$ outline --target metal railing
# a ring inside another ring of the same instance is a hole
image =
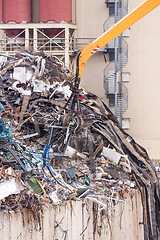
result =
[[[12,38],[7,37],[3,39],[0,39],[0,51],[10,51],[10,52],[14,51],[18,48],[25,48],[26,46],[26,42],[28,43],[28,47],[30,47],[37,51],[45,51],[49,52],[60,51],[65,51],[66,41],[69,45],[69,50],[73,52],[77,52],[78,51],[83,47],[88,44],[94,41],[97,38],[80,38],[66,39],[61,37],[53,38],[38,38],[37,40],[33,38],[27,39],[18,37]]]
[[[128,59],[128,45],[126,41],[121,37],[123,36],[119,36],[116,40],[111,41],[110,43],[106,45],[106,50],[107,52],[110,48],[114,51],[115,55],[115,60],[111,62],[105,67],[104,72],[104,87],[107,98],[112,95],[116,95],[115,100],[115,112],[116,116],[120,119],[120,123],[122,119],[122,114],[127,110],[128,106],[128,92],[127,88],[123,85],[122,80],[122,68],[127,65]],[[117,21],[127,14],[128,10],[128,1],[126,0],[122,0],[124,1],[119,2],[116,19]],[[111,27],[115,22],[115,16],[112,16],[107,19],[104,23],[103,27],[104,31],[105,31]]]
[[[83,47],[88,44],[94,41],[96,38],[74,38],[73,45],[73,51],[77,52],[78,51]]]
[[[32,38],[28,39],[17,37],[19,38],[8,38],[8,37],[5,39],[0,39],[0,51],[7,51],[11,52],[16,50],[17,48],[21,48],[30,47],[37,51],[46,51],[50,52],[59,51],[65,51],[66,41],[68,42],[70,51],[74,51],[73,48],[74,44],[73,40],[72,43],[69,38],[69,40],[64,38],[56,38],[53,40],[52,38],[48,39],[43,38],[39,38],[36,40]],[[27,41],[27,45],[26,43]]]

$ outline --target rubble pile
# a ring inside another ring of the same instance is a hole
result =
[[[116,118],[101,99],[92,93],[86,92],[82,89],[77,88],[75,79],[69,69],[56,57],[30,51],[22,51],[2,64],[0,68],[0,105],[1,103],[0,112],[1,117],[0,124],[0,209],[14,210],[17,208],[27,208],[32,210],[39,221],[44,204],[60,204],[64,201],[71,200],[90,199],[107,210],[107,200],[113,200],[114,202],[123,201],[123,192],[136,188],[140,189],[143,205],[143,223],[145,227],[145,234],[147,238],[150,237],[156,237],[160,229],[159,188],[159,184],[156,172],[145,149],[135,142],[133,138],[125,132],[121,128]]]

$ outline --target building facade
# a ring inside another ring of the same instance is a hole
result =
[[[160,159],[160,128],[158,124],[160,119],[160,112],[159,108],[160,104],[160,96],[159,92],[160,86],[160,70],[159,63],[160,41],[159,19],[160,13],[160,6],[138,22],[122,35],[123,40],[126,44],[121,43],[122,52],[121,69],[118,69],[117,74],[117,82],[120,81],[123,86],[122,92],[125,111],[121,114],[120,119],[123,128],[141,145],[145,147],[152,159]],[[104,32],[104,24],[114,13],[114,4],[108,2],[114,2],[110,0],[105,2],[104,0],[95,1],[91,0],[82,0],[80,1],[76,1],[76,13],[77,37],[80,38],[95,38]],[[109,63],[112,68],[108,68],[108,71],[114,72],[116,64],[109,60],[114,58],[114,50],[112,55],[107,51],[100,51],[93,56],[88,62],[85,68],[82,79],[81,84],[86,90],[93,92],[103,99],[110,107],[113,112],[115,112],[114,94],[107,96],[104,84],[105,79],[104,74],[104,70]],[[142,0],[117,1],[116,2],[122,2],[124,13],[127,7],[129,12],[137,6],[142,3]],[[125,56],[124,63],[123,62],[123,58],[126,52],[126,48],[129,56]],[[112,92],[112,86],[109,85],[109,90],[111,87],[111,94]],[[128,101],[126,105],[125,100]],[[123,49],[122,45],[125,45]]]

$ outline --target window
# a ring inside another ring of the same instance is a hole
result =
[[[109,95],[109,105],[110,107],[114,107],[115,105],[115,95],[113,94],[111,95]]]
[[[113,51],[114,52],[109,52],[109,61],[114,61],[115,57],[115,52]]]
[[[128,72],[123,72],[122,75],[122,82],[129,82],[130,80],[130,73]]]
[[[109,8],[109,16],[114,16],[115,14],[115,5],[110,5]]]

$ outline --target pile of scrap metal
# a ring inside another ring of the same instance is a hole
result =
[[[0,104],[1,102],[0,117],[0,209],[13,209],[25,207],[36,211],[36,216],[40,219],[42,206],[49,203],[58,204],[66,200],[78,200],[86,198],[92,200],[107,210],[107,200],[119,201],[123,201],[123,196],[122,192],[134,188],[138,188],[141,194],[143,207],[143,222],[145,230],[145,239],[157,239],[160,231],[160,211],[159,184],[156,172],[145,149],[135,142],[133,138],[126,133],[120,126],[116,118],[101,99],[93,94],[86,92],[82,89],[77,89],[75,85],[74,78],[71,73],[58,58],[41,53],[37,53],[30,51],[22,51],[7,61],[1,64],[0,71],[1,71],[0,80]]]

